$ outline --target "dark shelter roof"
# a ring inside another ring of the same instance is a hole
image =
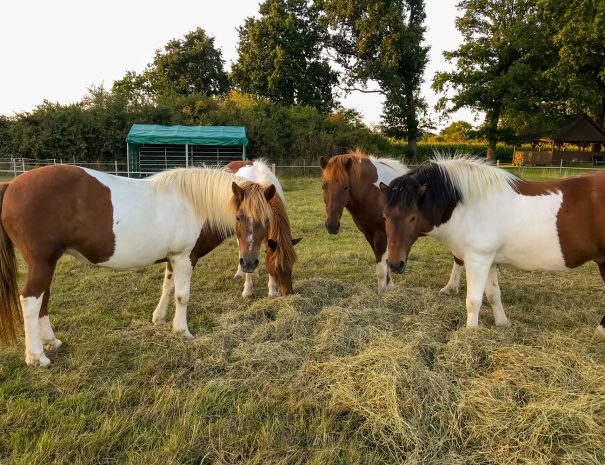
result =
[[[553,138],[556,143],[605,143],[605,130],[596,123],[586,114],[583,114],[567,120],[562,123],[559,129]]]
[[[180,144],[224,146],[245,146],[248,144],[245,127],[233,126],[169,126],[138,124],[134,124],[131,128],[126,140],[128,143],[141,144]]]

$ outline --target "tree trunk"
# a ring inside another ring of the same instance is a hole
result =
[[[486,160],[495,164],[496,158],[497,133],[499,118],[499,111],[495,108],[490,114],[486,115],[486,121],[488,124],[488,146]]]
[[[406,118],[408,149],[412,160],[414,164],[418,163],[417,149],[418,127],[418,122],[416,116],[416,101],[414,97],[413,91],[409,89],[412,86],[406,86]]]
[[[414,164],[418,164],[417,147],[417,138],[410,135],[407,139],[408,145],[408,149],[412,160]]]

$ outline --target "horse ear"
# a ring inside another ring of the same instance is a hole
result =
[[[427,189],[427,185],[426,184],[422,184],[424,185],[419,186],[417,190],[417,192],[418,198],[420,198],[426,193]]]
[[[319,163],[322,170],[325,169],[328,163],[328,161],[322,155],[319,160]]]
[[[275,251],[277,248],[277,243],[276,241],[272,239],[268,239],[267,244],[269,248],[273,251]]]
[[[348,157],[345,162],[344,165],[347,170],[349,170],[351,168],[353,161],[351,157]]]
[[[389,186],[382,182],[380,182],[379,187],[380,191],[383,193],[388,193],[389,189]]]
[[[239,186],[236,182],[232,182],[232,190],[237,200],[241,202],[244,196],[245,192],[243,188]]]
[[[276,189],[274,185],[272,183],[270,186],[266,187],[264,191],[264,195],[267,201],[269,201],[272,199],[276,192]]]
[[[302,239],[302,237],[298,238],[292,239],[292,245],[294,246],[299,243]]]

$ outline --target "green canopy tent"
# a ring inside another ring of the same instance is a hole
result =
[[[152,173],[175,167],[187,167],[206,163],[211,164],[223,164],[236,160],[245,160],[248,141],[245,127],[231,126],[169,126],[138,124],[133,124],[126,138],[127,148],[128,176]]]

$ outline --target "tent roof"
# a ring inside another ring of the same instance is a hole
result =
[[[245,146],[248,144],[245,127],[233,126],[170,126],[139,124],[134,124],[131,128],[126,138],[127,143],[142,144],[163,144],[167,145],[174,144],[208,145],[223,146]]]

